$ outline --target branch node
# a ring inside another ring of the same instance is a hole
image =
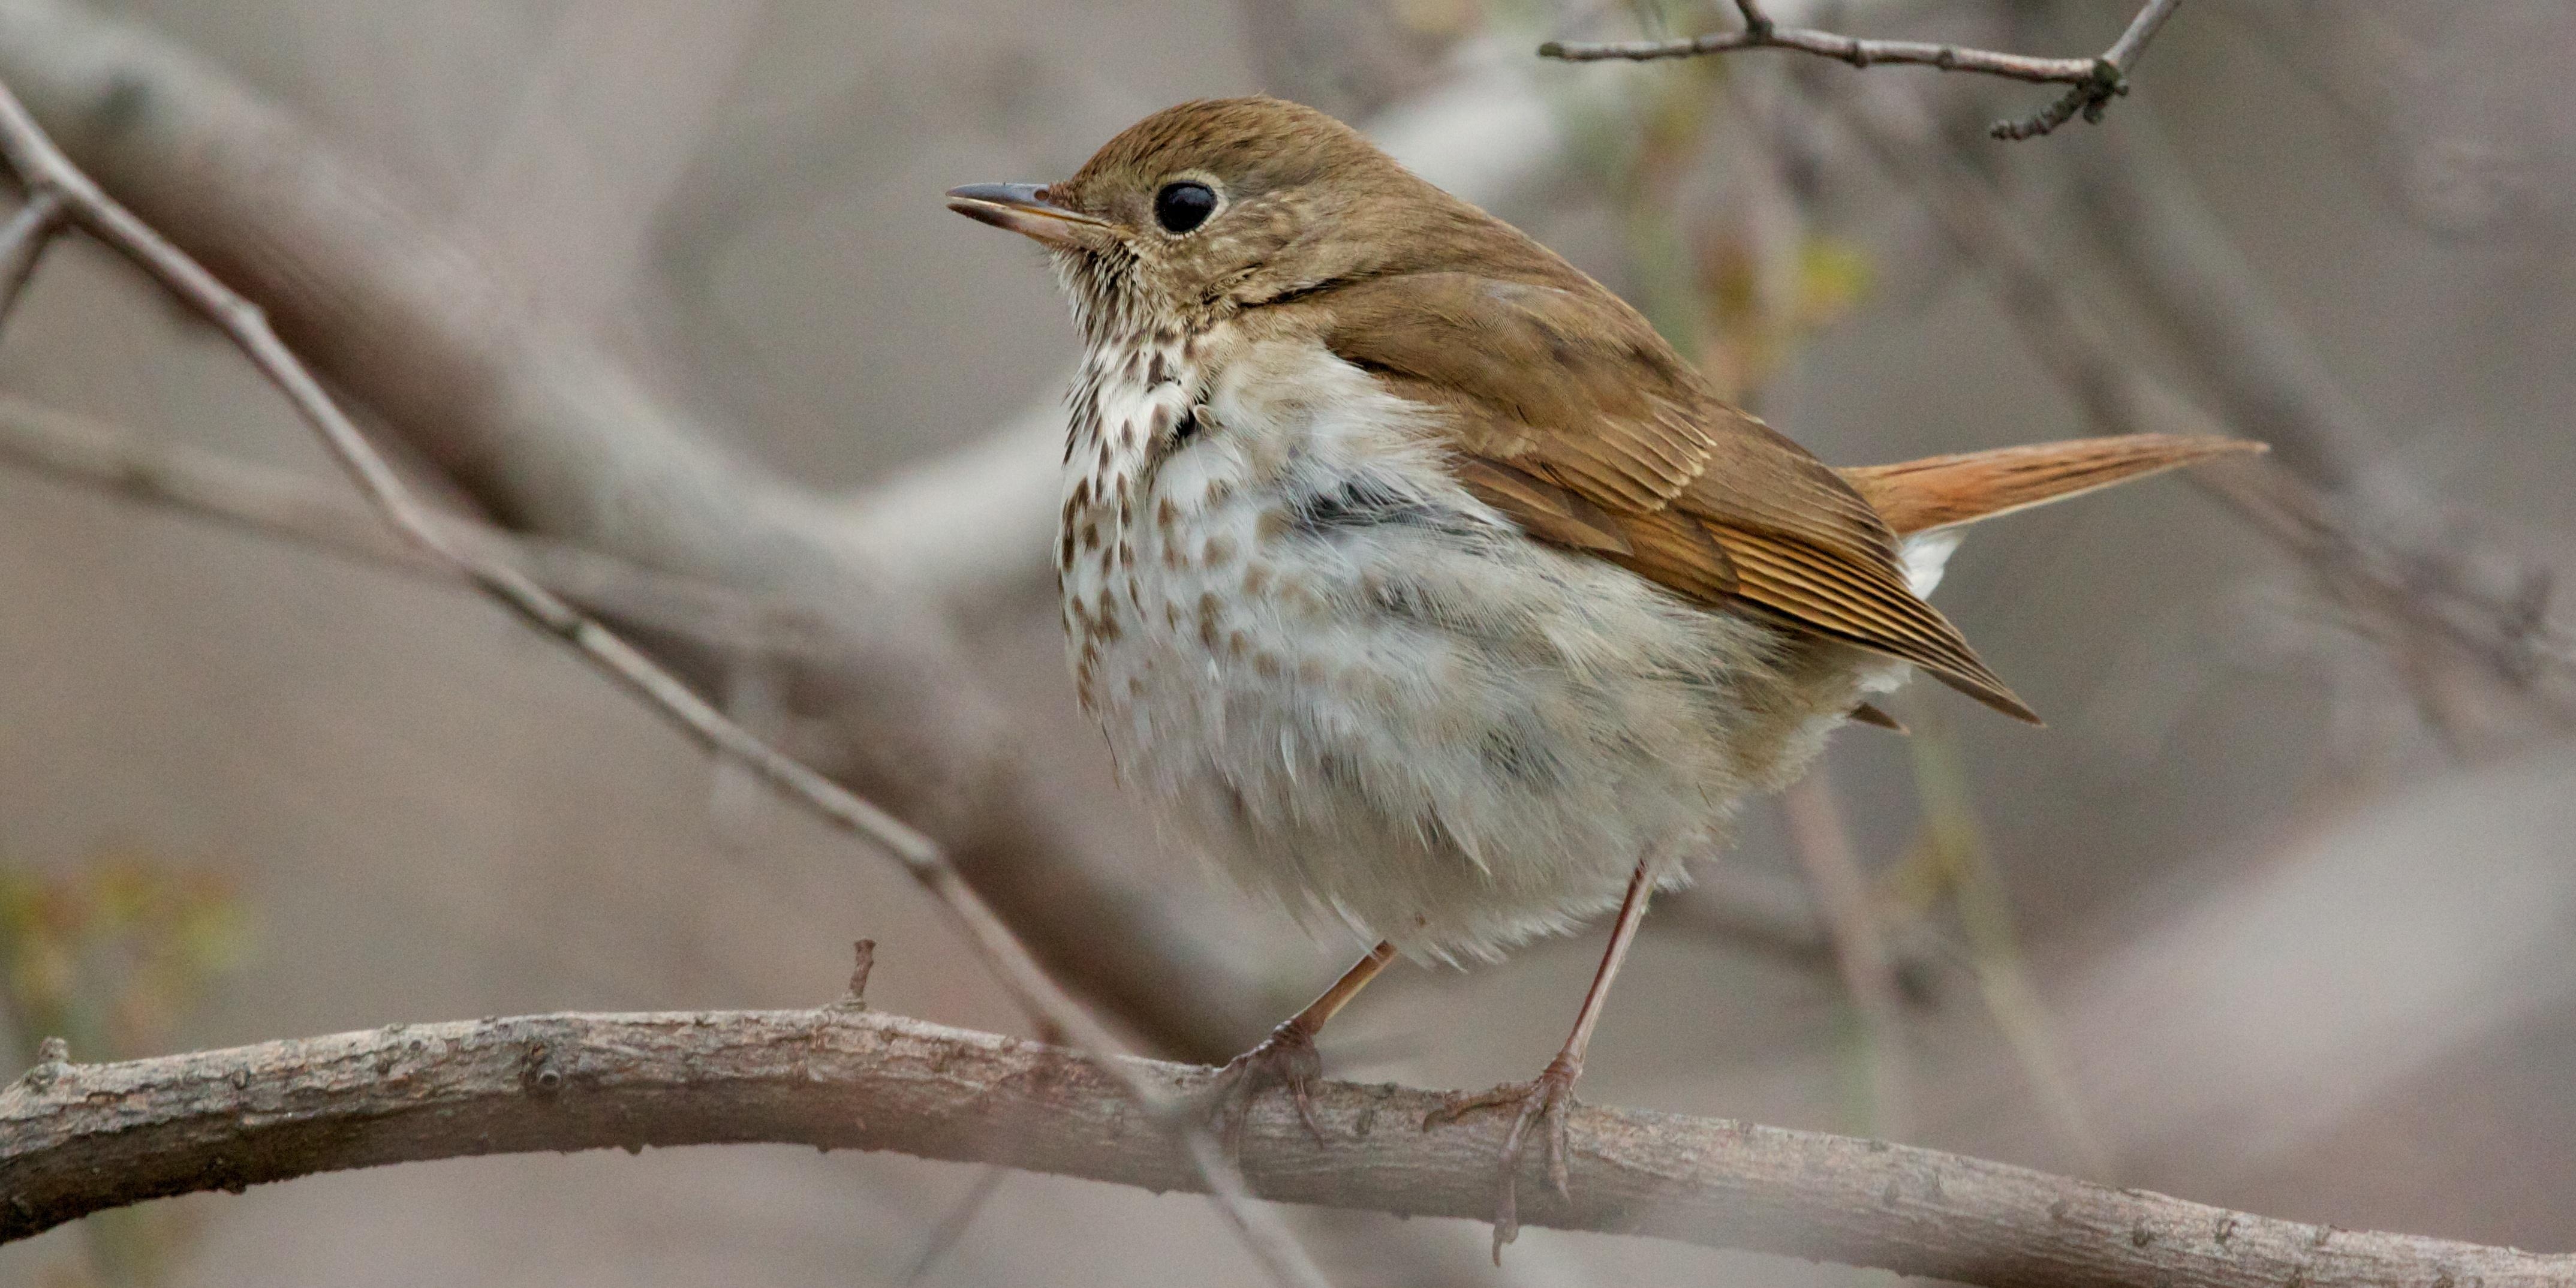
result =
[[[36,1063],[22,1076],[21,1084],[32,1090],[41,1091],[48,1089],[72,1069],[67,1039],[59,1036],[48,1036],[39,1043]]]
[[[833,1009],[848,1011],[864,1011],[868,1009],[865,999],[865,992],[872,970],[876,942],[872,939],[861,939],[854,942],[854,962],[845,994],[833,1004]]]
[[[531,1093],[543,1096],[550,1096],[560,1091],[564,1083],[564,1073],[554,1062],[552,1050],[547,1043],[540,1041],[528,1044],[523,1067],[522,1083]]]

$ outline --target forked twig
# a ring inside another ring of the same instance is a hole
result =
[[[2106,53],[2093,58],[2047,58],[1933,42],[1863,39],[1824,30],[1780,27],[1755,0],[1736,0],[1743,27],[1678,39],[1588,43],[1551,41],[1538,47],[1539,56],[1567,61],[1650,60],[1690,57],[1753,49],[1787,49],[1840,61],[1862,69],[1882,64],[1920,65],[2042,84],[2065,84],[2070,88],[2050,105],[2023,119],[1995,122],[1989,133],[1998,139],[2017,140],[2048,134],[2080,113],[2089,122],[2098,122],[2111,99],[2128,93],[2127,76],[2150,41],[2181,0],[2148,0]]]
[[[372,505],[404,538],[548,635],[556,637],[710,751],[735,760],[836,827],[878,846],[917,880],[1034,1022],[1084,1050],[1107,1057],[1127,1054],[1122,1043],[1056,983],[953,866],[934,840],[766,743],[716,709],[665,668],[508,562],[453,540],[266,320],[264,313],[112,198],[62,153],[10,89],[0,84],[0,157],[26,188],[29,207],[77,227],[126,258],[171,294],[219,328],[311,427]],[[1273,1277],[1285,1284],[1323,1284],[1321,1273],[1275,1217],[1252,1210],[1239,1177],[1204,1130],[1175,1113],[1172,1098],[1113,1058],[1102,1064],[1122,1078],[1131,1097],[1176,1129],[1228,1221]]]

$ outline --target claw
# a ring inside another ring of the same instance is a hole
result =
[[[1520,1226],[1517,1213],[1517,1179],[1533,1124],[1544,1134],[1544,1156],[1549,1184],[1561,1198],[1570,1198],[1567,1157],[1569,1131],[1568,1110],[1575,1103],[1571,1092],[1581,1070],[1562,1054],[1535,1079],[1521,1083],[1504,1084],[1480,1093],[1450,1093],[1440,1107],[1425,1115],[1424,1130],[1455,1123],[1468,1114],[1486,1109],[1511,1109],[1515,1113],[1502,1147],[1497,1180],[1497,1199],[1492,1250],[1495,1263],[1499,1267],[1503,1247],[1516,1239]]]
[[[1312,1085],[1321,1078],[1321,1059],[1306,1028],[1292,1020],[1277,1026],[1265,1040],[1227,1063],[1212,1082],[1206,1097],[1211,1120],[1219,1126],[1221,1142],[1230,1156],[1240,1157],[1242,1135],[1252,1101],[1273,1084],[1284,1088],[1302,1124],[1320,1147],[1328,1141],[1313,1111]]]

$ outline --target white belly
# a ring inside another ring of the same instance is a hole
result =
[[[1670,876],[1715,844],[1738,797],[1786,777],[1848,708],[1848,694],[1800,701],[1781,682],[1784,641],[1768,627],[1684,604],[1623,569],[1535,544],[1456,486],[1421,442],[1412,405],[1382,394],[1363,373],[1318,354],[1239,353],[1209,386],[1171,362],[1160,385],[1107,369],[1089,379],[1068,462],[1061,564],[1069,650],[1084,703],[1101,721],[1122,776],[1186,840],[1311,920],[1336,920],[1418,956],[1485,955],[1614,906],[1638,862],[1655,861]],[[1158,458],[1150,430],[1195,408],[1199,432]]]

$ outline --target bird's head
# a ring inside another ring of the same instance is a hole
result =
[[[1479,238],[1517,234],[1413,175],[1349,127],[1310,107],[1257,97],[1190,102],[1154,113],[1113,138],[1070,178],[1047,185],[979,184],[948,191],[952,211],[1031,237],[1049,248],[1089,337],[1191,326],[1206,319],[1389,272],[1416,271],[1474,253]]]

